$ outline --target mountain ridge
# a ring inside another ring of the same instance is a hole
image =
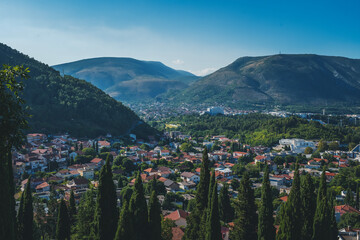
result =
[[[90,82],[118,100],[124,101],[128,101],[148,99],[154,99],[157,95],[165,93],[170,89],[181,89],[185,88],[198,78],[196,76],[186,71],[173,69],[158,61],[146,61],[125,57],[98,57],[96,58],[90,58],[52,66],[55,69],[65,74],[73,76]]]
[[[259,104],[267,104],[294,105],[309,104],[317,106],[335,105],[341,103],[347,104],[356,103],[360,103],[360,60],[336,56],[325,56],[313,54],[280,54],[276,55],[253,57],[245,57],[239,58],[230,64],[200,79],[187,88],[171,96],[165,96],[169,100],[197,103],[201,102],[211,104],[223,102],[226,105],[240,105],[244,103]]]
[[[45,64],[40,62],[5,45],[0,43],[0,64],[15,65],[22,65],[29,68],[30,72],[30,78],[24,81],[25,87],[23,93],[26,105],[30,106],[30,113],[32,116],[29,120],[31,131],[35,131],[47,133],[67,132],[75,136],[86,137],[93,137],[110,133],[114,135],[120,135],[125,134],[136,125],[138,127],[132,132],[140,134],[143,138],[147,135],[152,135],[157,132],[145,123],[137,124],[142,121],[133,111],[108,95],[98,88],[87,82],[67,75],[63,77],[57,71]]]

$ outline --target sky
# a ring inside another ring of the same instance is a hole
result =
[[[142,60],[160,61],[172,68],[186,70],[198,75],[206,75],[244,56],[261,56],[281,53],[286,54],[312,53],[316,54],[341,56],[360,59],[360,0],[305,0],[301,1],[293,0],[206,0],[96,0],[0,0],[0,41],[48,65],[54,65],[94,57],[130,57]]]

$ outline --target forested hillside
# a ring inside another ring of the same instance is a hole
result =
[[[330,141],[337,140],[347,143],[351,142],[356,143],[360,142],[360,127],[340,127],[332,125],[322,125],[318,122],[314,121],[310,121],[296,117],[280,118],[262,114],[250,114],[239,116],[213,116],[205,115],[201,116],[195,115],[188,115],[170,119],[169,122],[181,125],[177,130],[184,132],[196,137],[219,135],[225,135],[231,138],[239,138],[241,142],[253,145],[265,145],[269,146],[277,143],[281,138],[323,139]]]
[[[35,131],[51,133],[67,132],[75,136],[95,136],[108,133],[115,135],[127,134],[131,131],[144,136],[148,134],[155,134],[155,131],[146,124],[142,123],[136,114],[128,108],[91,84],[81,80],[68,76],[62,77],[58,72],[47,65],[39,62],[3,44],[0,44],[0,65],[23,65],[29,68],[30,72],[30,79],[25,80],[24,98],[30,109],[31,118],[29,119],[30,131]]]

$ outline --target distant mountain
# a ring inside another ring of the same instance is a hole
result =
[[[360,60],[341,57],[322,56],[309,54],[291,55],[280,54],[280,55],[257,57],[241,57],[231,64],[205,77],[200,79],[186,89],[174,95],[167,95],[168,100],[193,103],[221,104],[237,106],[260,104],[296,105],[311,106],[325,106],[346,104],[349,105],[360,103]]]
[[[57,71],[47,65],[33,59],[3,44],[0,44],[0,65],[23,65],[29,68],[31,78],[25,81],[24,97],[27,105],[31,108],[30,112],[32,116],[29,120],[30,127],[30,131],[50,133],[67,132],[75,136],[97,136],[108,133],[115,135],[129,134],[131,131],[145,138],[147,134],[152,134],[156,133],[154,129],[150,128],[147,124],[143,123],[135,113],[121,103],[112,98],[101,90],[86,81],[69,76],[62,77]]]
[[[158,95],[166,92],[170,89],[183,89],[199,78],[188,72],[173,69],[164,65],[160,62],[148,61],[142,61],[130,58],[119,58],[105,57],[103,58],[95,58],[82,60],[53,66],[53,68],[65,74],[85,80],[98,87],[116,99],[123,101],[146,100],[150,98],[154,98]]]

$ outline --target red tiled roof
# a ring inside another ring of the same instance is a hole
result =
[[[90,161],[93,163],[98,163],[102,161],[104,159],[99,158],[95,158]]]
[[[335,206],[335,212],[340,213],[340,215],[344,214],[345,213],[356,213],[360,215],[360,211],[348,205],[338,205],[340,206]]]
[[[172,240],[181,240],[184,235],[184,234],[183,230],[179,227],[173,227],[172,230],[172,236],[173,234]]]
[[[40,185],[36,186],[36,189],[41,189],[49,186],[50,185],[46,182],[41,183]]]
[[[284,196],[279,199],[283,201],[283,202],[287,202],[288,198],[288,196]]]
[[[188,213],[183,210],[179,209],[174,211],[173,212],[166,216],[165,217],[165,218],[170,219],[174,221],[179,220],[181,218],[187,219],[186,218],[188,217],[189,213]]]

